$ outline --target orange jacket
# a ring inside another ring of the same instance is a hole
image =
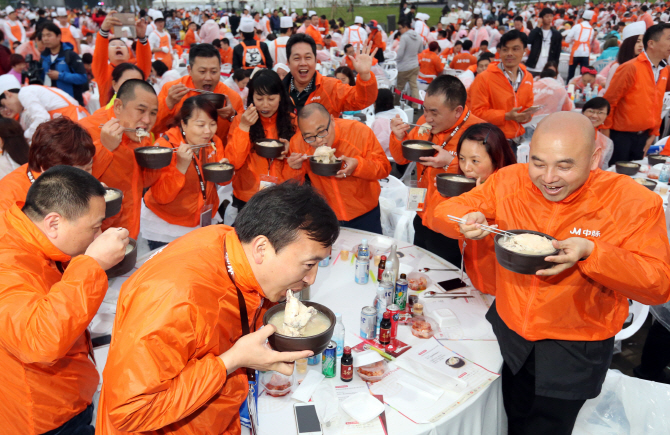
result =
[[[143,189],[150,186],[159,174],[157,170],[149,170],[140,168],[135,159],[134,149],[146,146],[151,146],[151,140],[145,137],[141,142],[134,142],[124,135],[121,144],[112,152],[103,146],[100,140],[100,129],[99,125],[104,124],[114,117],[113,106],[109,109],[102,108],[78,122],[90,134],[96,147],[96,153],[93,160],[93,175],[100,181],[111,187],[123,190],[122,208],[120,213],[105,220],[102,227],[103,231],[110,227],[122,227],[128,230],[131,237],[136,239],[139,233],[141,204]]]
[[[448,219],[447,215],[462,216],[473,211],[480,211],[502,229],[524,229],[543,232],[561,240],[573,237],[584,237],[594,242],[595,248],[587,259],[559,275],[546,277],[517,274],[496,265],[496,298],[497,310],[506,325],[526,339],[533,341],[547,339],[581,341],[597,341],[613,337],[621,328],[628,314],[628,297],[649,305],[662,304],[670,299],[670,250],[661,198],[625,176],[599,170],[592,171],[584,185],[561,202],[549,202],[528,177],[528,164],[517,164],[500,169],[478,188],[442,203],[436,209],[435,224],[440,232],[454,238],[460,235],[457,225]]]
[[[229,350],[242,335],[238,301],[235,287],[226,272],[223,248],[225,244],[236,282],[245,298],[251,331],[261,325],[264,312],[271,306],[254,276],[240,242],[232,227],[213,225],[192,232],[176,240],[146,263],[128,279],[121,289],[109,353],[103,376],[104,380],[96,419],[96,433],[103,435],[137,432],[148,434],[168,433],[177,435],[240,434],[239,407],[246,398],[248,387],[246,372],[242,368],[226,376],[226,367],[218,356]],[[202,273],[202,264],[208,264],[206,273]]]
[[[313,38],[316,44],[319,45],[324,45],[321,33],[319,32],[317,28],[310,24],[305,25],[305,33]]]
[[[514,120],[505,120],[505,114],[516,107],[522,107],[521,111],[525,110],[533,105],[534,100],[532,75],[526,71],[525,66],[519,65],[524,75],[519,87],[515,93],[505,73],[499,68],[499,62],[490,64],[485,71],[477,75],[468,92],[468,103],[475,114],[484,120],[500,127],[508,139],[515,138],[523,134],[525,130],[523,126]]]
[[[462,52],[454,56],[450,64],[450,69],[462,70],[466,70],[469,66],[477,64],[477,58],[469,53],[467,52]]]
[[[322,104],[334,117],[339,118],[342,111],[356,111],[364,109],[372,105],[376,100],[378,92],[376,77],[371,72],[371,77],[369,81],[364,81],[358,76],[355,86],[346,85],[337,79],[332,77],[325,77],[315,71],[316,76],[315,83],[315,89],[310,96],[305,104],[314,102]]]
[[[190,91],[171,109],[168,108],[166,101],[169,89],[173,86],[180,83],[190,88],[196,88],[190,74],[179,79],[165,84],[158,96],[159,108],[156,122],[152,131],[157,136],[161,135],[168,129],[168,125],[178,113],[186,99],[200,94],[194,91]],[[227,99],[240,116],[244,111],[244,107],[241,98],[238,93],[227,87],[223,82],[219,81],[214,89],[213,93],[225,94]],[[225,145],[229,129],[231,122],[226,119],[219,117],[217,125],[217,135]]]
[[[109,39],[102,36],[98,32],[93,56],[92,71],[100,93],[100,106],[105,107],[110,100],[111,78],[115,66],[109,62]],[[135,63],[143,72],[146,79],[151,75],[151,61],[152,55],[149,43],[144,44],[136,43],[137,59],[132,59],[132,53],[128,63]]]
[[[253,146],[248,132],[242,131],[239,127],[241,117],[237,117],[234,121],[229,133],[226,151],[226,156],[235,167],[235,174],[233,178],[233,193],[236,198],[246,202],[260,189],[260,177],[268,175],[278,178],[279,182],[285,181],[282,173],[286,160],[273,159],[270,166],[270,159],[258,156],[253,150]],[[265,138],[274,139],[279,138],[276,123],[277,114],[269,118],[259,116],[265,133]]]
[[[186,49],[190,49],[191,45],[197,43],[197,38],[196,40],[195,32],[191,29],[190,29],[186,32],[183,43],[183,47]]]
[[[434,78],[442,73],[444,69],[444,67],[438,55],[428,49],[427,49],[418,54],[418,58],[420,69],[418,78],[422,79],[428,83],[432,82]]]
[[[219,48],[219,52],[221,56],[221,64],[231,64],[232,66],[233,60],[233,48],[229,47],[228,46],[228,50],[220,49]]]
[[[82,255],[72,259],[56,248],[48,239],[17,206],[13,206],[0,216],[0,298],[0,383],[3,397],[0,412],[3,434],[41,434],[59,427],[82,411],[91,403],[99,381],[97,370],[89,358],[92,348],[87,328],[105,296],[108,286],[108,280],[102,268],[90,257]],[[58,270],[56,262],[66,263],[70,262],[63,274]]]
[[[418,135],[418,127],[413,128],[407,135],[404,140],[416,139],[427,140],[444,147],[454,158],[447,169],[429,167],[417,162],[417,171],[418,187],[427,189],[426,200],[424,210],[417,212],[422,219],[424,226],[432,229],[432,209],[443,200],[435,186],[435,180],[437,175],[445,172],[458,173],[458,159],[456,155],[457,145],[462,133],[472,125],[486,122],[475,116],[466,105],[461,116],[453,126],[449,129],[434,135],[428,134]],[[402,165],[410,162],[402,156],[402,142],[397,139],[394,133],[390,134],[389,149],[396,163]],[[418,126],[425,123],[425,117],[422,116],[417,122]],[[452,137],[452,133],[458,127],[458,131]],[[468,120],[464,120],[469,111]]]
[[[205,181],[206,202],[203,198],[199,178],[194,165],[198,164],[202,174],[202,165],[207,163],[218,162],[225,157],[222,141],[214,135],[215,150],[209,147],[201,148],[197,155],[198,159],[191,164],[184,175],[176,167],[177,157],[175,152],[170,165],[157,171],[160,175],[145,194],[144,199],[146,206],[162,219],[171,224],[189,227],[194,227],[200,225],[200,213],[204,205],[212,205],[212,218],[216,215],[219,204],[219,199],[215,183]],[[157,140],[154,145],[171,148],[179,148],[180,144],[184,142],[180,127],[173,127]]]
[[[10,208],[17,202],[21,202],[25,201],[27,193],[31,185],[30,181],[27,174],[28,164],[24,164],[8,174],[0,180],[0,212],[4,212]],[[36,180],[40,173],[38,172],[32,171],[33,176]]]
[[[447,47],[441,52],[439,56],[442,58],[447,59],[449,55],[453,54],[453,47]]]
[[[346,178],[325,177],[314,174],[310,169],[309,161],[304,161],[301,170],[296,171],[288,165],[284,165],[284,179],[295,178],[303,181],[305,173],[309,175],[312,185],[324,195],[340,221],[349,221],[370,211],[378,205],[381,189],[378,180],[386,177],[390,174],[391,166],[381,146],[371,129],[358,121],[339,119],[334,119],[331,123],[331,128],[335,129],[335,140],[332,147],[336,149],[335,157],[343,156],[356,158],[358,164],[352,175]],[[305,143],[299,132],[290,141],[290,151],[304,154],[313,155],[315,148]]]
[[[383,42],[382,34],[376,29],[372,29],[369,34],[366,42],[366,46],[372,43],[371,52],[376,48],[382,52],[386,50],[386,43]]]
[[[658,80],[655,84],[650,62],[643,51],[638,57],[618,67],[604,96],[611,105],[610,113],[604,124],[604,128],[632,132],[648,130],[652,136],[658,136],[661,123],[661,115],[665,90],[668,83],[669,71],[668,66],[660,71]]]

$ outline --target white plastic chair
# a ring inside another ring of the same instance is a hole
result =
[[[419,98],[423,101],[425,101],[426,95],[426,90],[419,90]]]
[[[221,66],[221,72],[224,73],[228,74],[232,72],[232,65],[226,63]]]
[[[624,340],[629,338],[637,332],[641,327],[645,321],[649,312],[649,306],[642,304],[639,302],[631,300],[631,304],[629,308],[629,313],[633,315],[633,320],[631,324],[617,333],[615,337],[615,341],[619,341]]]
[[[388,71],[389,70],[397,70],[397,64],[394,60],[390,60],[385,62],[382,64],[384,70]]]
[[[366,115],[366,125],[371,128],[373,123],[375,119],[375,113],[374,104],[368,107],[367,107],[360,112]]]
[[[384,57],[386,61],[394,61],[396,58],[397,60],[397,54],[396,52],[391,50],[388,50],[384,52]]]
[[[387,75],[387,79],[386,79],[391,86],[395,87],[397,83],[398,70],[396,69],[390,69],[385,71],[386,75]]]
[[[604,59],[602,60],[596,61],[593,65],[594,69],[596,69],[596,71],[601,72],[605,67],[611,63],[611,60]]]

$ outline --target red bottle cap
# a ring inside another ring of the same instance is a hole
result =
[[[343,354],[351,354],[351,348],[349,346],[345,346],[343,350]]]
[[[391,313],[387,311],[383,313],[383,318],[385,318],[390,319],[391,315]]]

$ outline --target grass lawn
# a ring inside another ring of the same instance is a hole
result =
[[[332,8],[319,8],[313,9],[320,15],[325,14],[328,19],[342,17],[347,25],[353,24],[354,16],[362,16],[367,24],[372,18],[387,27],[387,15],[396,15],[396,25],[397,25],[399,10],[399,5],[390,5],[388,6],[355,6],[354,14],[347,12],[347,7],[337,7],[335,17],[331,16]],[[441,15],[441,8],[430,8],[424,7],[419,10],[431,16],[428,24],[432,26],[437,24]]]

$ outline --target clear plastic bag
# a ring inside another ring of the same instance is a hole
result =
[[[615,370],[609,370],[600,395],[596,398],[587,401],[579,413],[572,435],[633,435],[637,434],[654,435],[666,435],[670,433],[670,386],[663,384],[647,381],[627,376]]]

